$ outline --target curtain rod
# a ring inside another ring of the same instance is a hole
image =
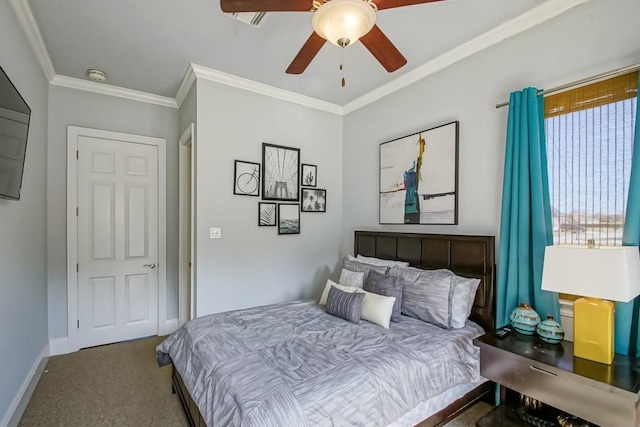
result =
[[[590,77],[579,80],[549,89],[537,91],[539,95],[544,95],[556,92],[573,87],[603,79],[615,77],[621,75],[635,71],[640,70],[640,63],[638,63],[633,65],[606,72]],[[496,105],[496,109],[498,109],[509,105],[509,102],[504,102]]]

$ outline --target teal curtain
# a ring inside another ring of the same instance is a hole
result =
[[[545,247],[553,244],[544,123],[543,97],[539,96],[537,88],[528,88],[518,92],[511,93],[510,98],[504,172],[504,177],[500,231],[500,247],[498,261],[497,304],[497,326],[508,324],[511,311],[521,302],[529,302],[543,319],[549,314],[559,320],[559,303],[557,294],[541,290],[541,285]]]
[[[632,246],[640,246],[640,115],[636,108],[636,116],[632,165],[623,238],[623,245]],[[629,303],[616,303],[615,322],[615,352],[629,355],[635,358],[638,353],[638,321],[640,314],[640,297]],[[636,101],[639,108],[640,102]]]

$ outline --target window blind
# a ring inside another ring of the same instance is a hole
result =
[[[587,240],[592,239],[600,246],[621,245],[629,183],[636,111],[638,71],[548,96],[544,102],[548,168],[554,235],[554,244],[587,244]]]

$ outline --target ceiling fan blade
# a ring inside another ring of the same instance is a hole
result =
[[[374,0],[374,2],[377,6],[379,10],[394,8],[412,5],[428,3],[439,1],[443,0]]]
[[[363,44],[371,53],[383,66],[390,73],[395,71],[403,66],[407,63],[406,59],[380,29],[377,25],[374,25],[371,31],[359,39]]]
[[[304,71],[325,43],[327,41],[316,33],[313,32],[298,53],[289,66],[286,71],[287,74],[302,74]]]
[[[220,0],[220,5],[223,12],[260,12],[283,11],[310,11],[313,5],[311,0]]]

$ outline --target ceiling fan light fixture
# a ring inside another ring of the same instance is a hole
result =
[[[345,47],[356,42],[361,37],[368,33],[374,26],[376,19],[375,11],[369,2],[361,0],[331,0],[321,6],[314,14],[312,22],[314,31],[323,38],[336,46]]]

